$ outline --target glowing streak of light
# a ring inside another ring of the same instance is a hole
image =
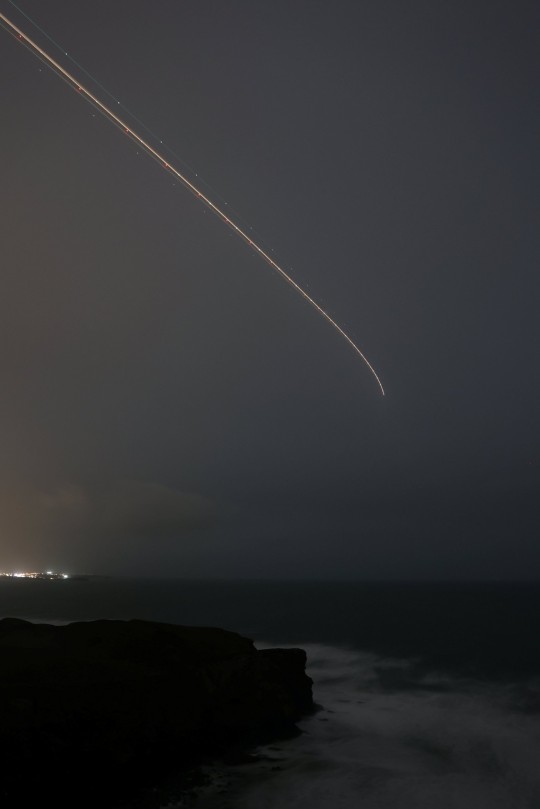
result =
[[[274,270],[327,320],[363,360],[377,381],[383,396],[385,392],[380,379],[370,362],[350,337],[328,313],[267,253],[243,230],[232,220],[197,187],[192,183],[134,130],[102,102],[35,42],[4,15],[0,12],[0,20],[6,29],[12,33],[72,87],[142,148],[167,171],[171,173],[229,227]]]
[[[227,206],[234,216],[237,222],[241,222],[242,218],[238,212],[231,209],[230,205],[221,197],[217,190],[207,182],[168,145],[163,146],[163,140],[121,102],[102,84],[65,50],[63,46],[52,38],[41,26],[19,7],[13,0],[6,0],[48,40],[59,51],[86,76],[107,96],[115,103],[119,105],[123,112],[128,114],[130,118],[137,122],[139,128],[141,128],[157,142],[197,179],[197,183],[204,186],[212,197],[219,200],[222,204]],[[246,229],[253,231],[253,227],[245,221]],[[262,245],[262,237],[258,236],[258,242]]]

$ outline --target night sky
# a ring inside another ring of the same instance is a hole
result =
[[[1,157],[0,338],[0,569],[60,569],[72,572],[162,576],[397,579],[538,578],[540,558],[539,201],[540,135],[540,7],[537,1],[321,0],[21,0],[21,8],[204,180],[208,195],[231,210],[356,341],[382,378],[385,398],[367,367],[336,332],[216,217],[6,32],[0,31]],[[111,100],[6,1],[0,9],[105,99]]]

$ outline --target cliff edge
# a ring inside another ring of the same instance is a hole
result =
[[[305,673],[306,654],[300,649],[256,650],[251,640],[222,629],[187,627],[136,620],[124,621],[103,620],[55,626],[8,618],[0,621],[0,790],[5,800],[34,794],[43,798],[53,782],[59,788],[52,793],[59,800],[61,788],[81,806],[80,788],[91,803],[100,794],[100,806],[106,805],[103,793],[127,784],[148,783],[159,775],[197,761],[202,756],[222,754],[237,746],[258,743],[294,732],[295,722],[313,708],[310,678]]]

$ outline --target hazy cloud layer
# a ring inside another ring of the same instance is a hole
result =
[[[18,536],[24,538],[12,554],[11,565],[19,568],[21,557],[29,565],[36,557],[43,565],[73,571],[73,558],[100,571],[106,559],[118,572],[122,572],[121,557],[125,557],[125,572],[131,571],[131,561],[134,556],[150,561],[154,557],[160,559],[165,544],[177,545],[180,550],[190,543],[190,533],[213,525],[219,510],[214,502],[193,493],[186,493],[154,483],[141,481],[119,480],[93,488],[72,484],[44,491],[35,490],[25,487],[4,492],[0,504],[2,511],[0,530],[4,536]]]
[[[0,567],[50,564],[183,575],[537,578],[540,562],[540,440],[538,191],[540,174],[538,80],[540,62],[538,2],[371,0],[161,3],[159,15],[148,1],[25,0],[25,13],[63,47],[57,56],[76,72],[67,52],[153,131],[213,187],[209,194],[225,203],[350,334],[382,376],[386,399],[362,361],[332,328],[216,217],[4,31],[0,31],[0,94],[2,99],[0,213]],[[48,49],[55,46],[8,3],[4,12]]]

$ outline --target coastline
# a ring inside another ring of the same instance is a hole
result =
[[[305,673],[306,655],[301,649],[256,649],[251,640],[230,631],[206,627],[191,627],[136,620],[124,621],[102,620],[53,625],[6,618],[0,621],[0,707],[1,711],[0,750],[4,763],[3,794],[15,798],[28,769],[33,770],[36,786],[47,782],[47,774],[61,763],[65,774],[60,791],[54,795],[56,805],[68,805],[78,784],[88,784],[88,794],[81,797],[90,807],[107,792],[111,797],[110,807],[122,806],[122,796],[128,786],[144,798],[142,805],[156,806],[156,799],[168,782],[185,795],[195,787],[210,787],[208,763],[243,764],[254,760],[254,746],[296,734],[299,719],[313,710],[311,680]],[[37,788],[36,800],[43,792]]]

